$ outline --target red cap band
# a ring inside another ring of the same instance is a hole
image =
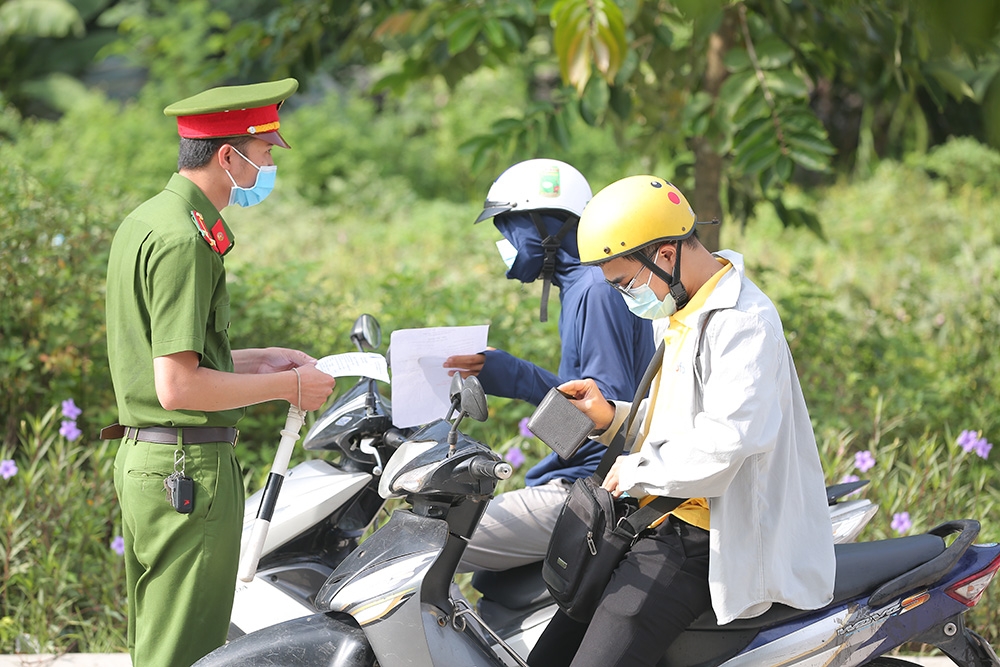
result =
[[[263,107],[218,112],[177,117],[179,135],[184,138],[197,139],[262,134],[276,131],[279,127],[278,104],[270,104]]]

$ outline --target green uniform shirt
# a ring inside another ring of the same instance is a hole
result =
[[[230,305],[223,258],[201,233],[195,215],[200,214],[208,230],[225,233],[223,245],[231,246],[233,235],[212,203],[193,182],[175,173],[164,190],[135,209],[118,228],[112,244],[107,277],[107,329],[109,361],[121,424],[129,426],[234,426],[244,413],[243,408],[214,412],[164,410],[158,400],[154,386],[153,358],[190,350],[200,355],[200,366],[232,373],[234,368],[228,333]]]

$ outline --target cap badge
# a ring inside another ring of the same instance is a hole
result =
[[[280,122],[276,121],[274,122],[247,127],[247,133],[253,135],[260,132],[260,133],[271,132],[278,130],[280,126]]]

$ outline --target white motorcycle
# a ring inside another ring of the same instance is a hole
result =
[[[259,562],[246,581],[238,581],[229,634],[229,640],[260,629],[317,612],[316,595],[331,574],[357,546],[384,506],[385,501],[378,493],[379,480],[386,463],[411,430],[392,429],[390,401],[379,394],[374,380],[363,378],[330,406],[311,428],[302,443],[305,450],[338,453],[336,460],[315,459],[299,464],[285,474],[279,491],[266,498],[264,488],[246,500],[240,563],[246,563],[249,551],[260,549]],[[477,572],[471,583],[482,596],[477,607],[489,626],[508,639],[517,651],[525,655],[556,609],[542,579],[540,562],[500,572]],[[828,497],[835,543],[852,542],[879,508],[867,499],[843,500],[867,483],[863,481],[828,487]],[[359,351],[374,350],[381,344],[381,331],[376,319],[366,314],[357,319],[349,336]],[[261,546],[253,536],[259,525],[259,510],[269,509],[269,527]]]

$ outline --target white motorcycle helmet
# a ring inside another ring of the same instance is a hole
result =
[[[552,276],[554,272],[556,251],[566,236],[575,228],[584,208],[592,196],[592,191],[585,177],[573,166],[559,160],[538,158],[518,163],[510,167],[497,178],[489,190],[481,212],[474,224],[501,214],[511,212],[523,212],[529,215],[538,229],[545,252],[545,256],[539,276],[543,281],[540,317],[541,322],[547,321],[547,305]],[[560,212],[564,222],[556,234],[549,235],[541,218],[539,211]]]
[[[578,219],[587,203],[592,198],[592,191],[586,179],[576,168],[559,160],[540,158],[517,163],[503,172],[490,187],[482,211],[475,221],[477,223],[508,211],[559,210],[566,211]]]

